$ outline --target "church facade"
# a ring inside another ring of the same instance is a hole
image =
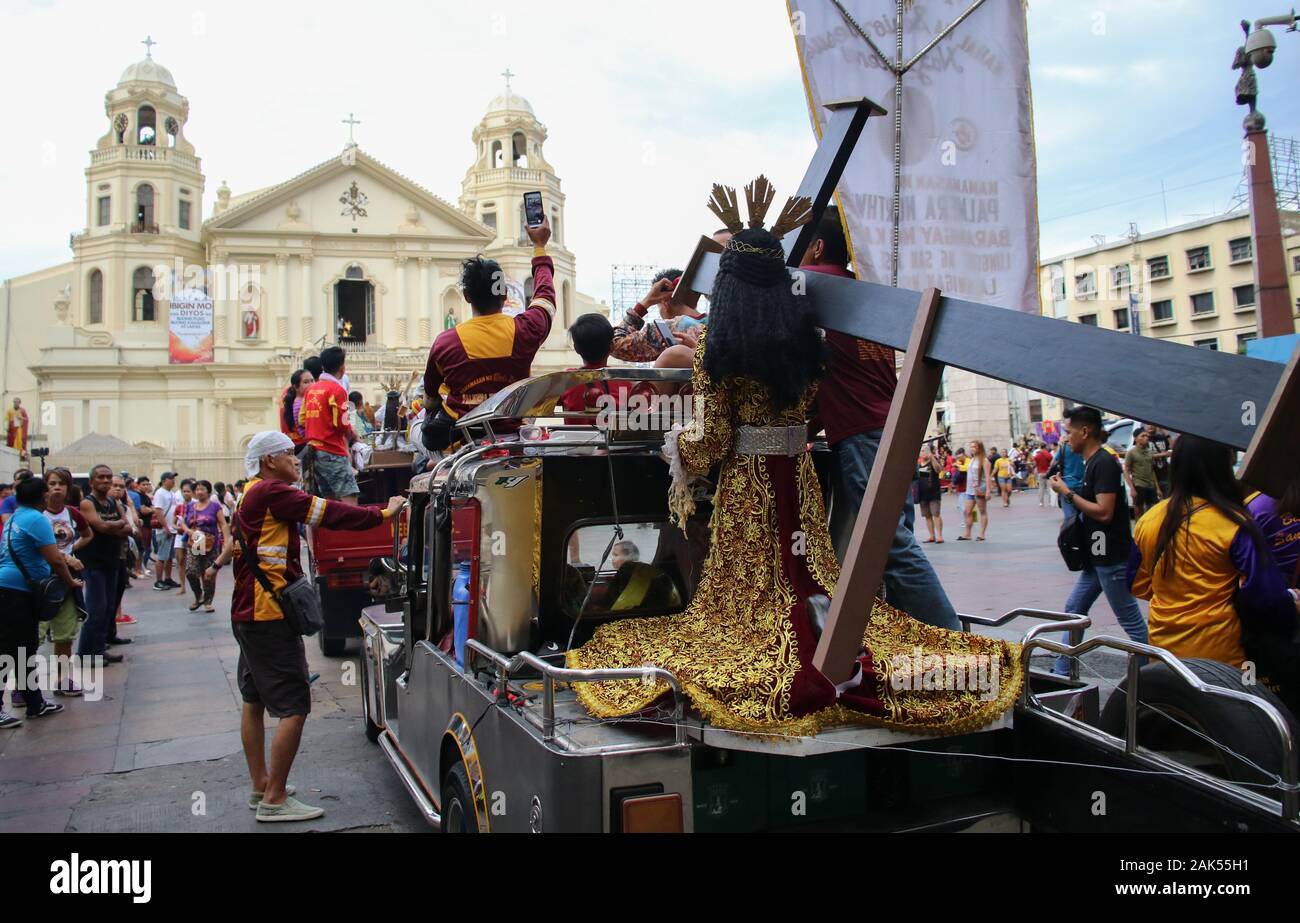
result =
[[[471,135],[476,151],[454,206],[349,142],[340,154],[270,187],[236,196],[222,183],[212,216],[203,216],[204,174],[199,156],[184,134],[190,110],[169,72],[149,56],[127,68],[104,102],[108,126],[89,156],[85,229],[72,236],[70,262],[7,281],[9,335],[21,342],[10,357],[6,398],[21,397],[31,413],[33,432],[57,462],[60,449],[92,433],[109,434],[150,451],[156,465],[213,478],[238,476],[244,447],[254,432],[275,427],[278,397],[300,360],[336,342],[348,349],[350,383],[369,400],[422,374],[431,338],[470,315],[457,286],[460,261],[481,251],[501,263],[515,303],[531,296],[530,246],[524,232],[522,193],[540,189],[551,224],[558,306],[553,331],[534,364],[534,373],[574,365],[565,330],[580,313],[608,309],[576,291],[574,254],[565,246],[565,202],[559,178],[545,158],[546,129],[525,99],[508,91],[494,100]],[[204,288],[213,303],[213,362],[173,365],[169,360],[168,297],[184,288]]]

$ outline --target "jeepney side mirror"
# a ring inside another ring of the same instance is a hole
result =
[[[368,588],[371,595],[376,601],[385,601],[402,597],[405,593],[404,581],[406,570],[396,559],[390,556],[371,558],[368,570]]]

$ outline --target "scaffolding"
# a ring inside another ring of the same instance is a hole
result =
[[[617,324],[623,317],[648,291],[658,270],[655,266],[638,264],[618,264],[611,267],[611,322]]]
[[[1279,137],[1269,133],[1269,152],[1278,209],[1284,226],[1299,229],[1296,213],[1300,212],[1300,146],[1294,138]],[[1249,168],[1243,168],[1243,174],[1232,200],[1229,211],[1249,208]]]

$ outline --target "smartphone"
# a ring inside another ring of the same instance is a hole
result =
[[[672,328],[669,322],[662,319],[656,319],[652,322],[660,335],[668,345],[676,345],[676,340],[672,332]]]
[[[540,227],[544,222],[545,215],[540,191],[525,192],[523,197],[527,227],[532,228]]]

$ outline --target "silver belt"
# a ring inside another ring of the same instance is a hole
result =
[[[808,443],[807,426],[761,427],[742,425],[736,429],[735,450],[738,454],[749,455],[771,455],[798,456],[808,451]]]

